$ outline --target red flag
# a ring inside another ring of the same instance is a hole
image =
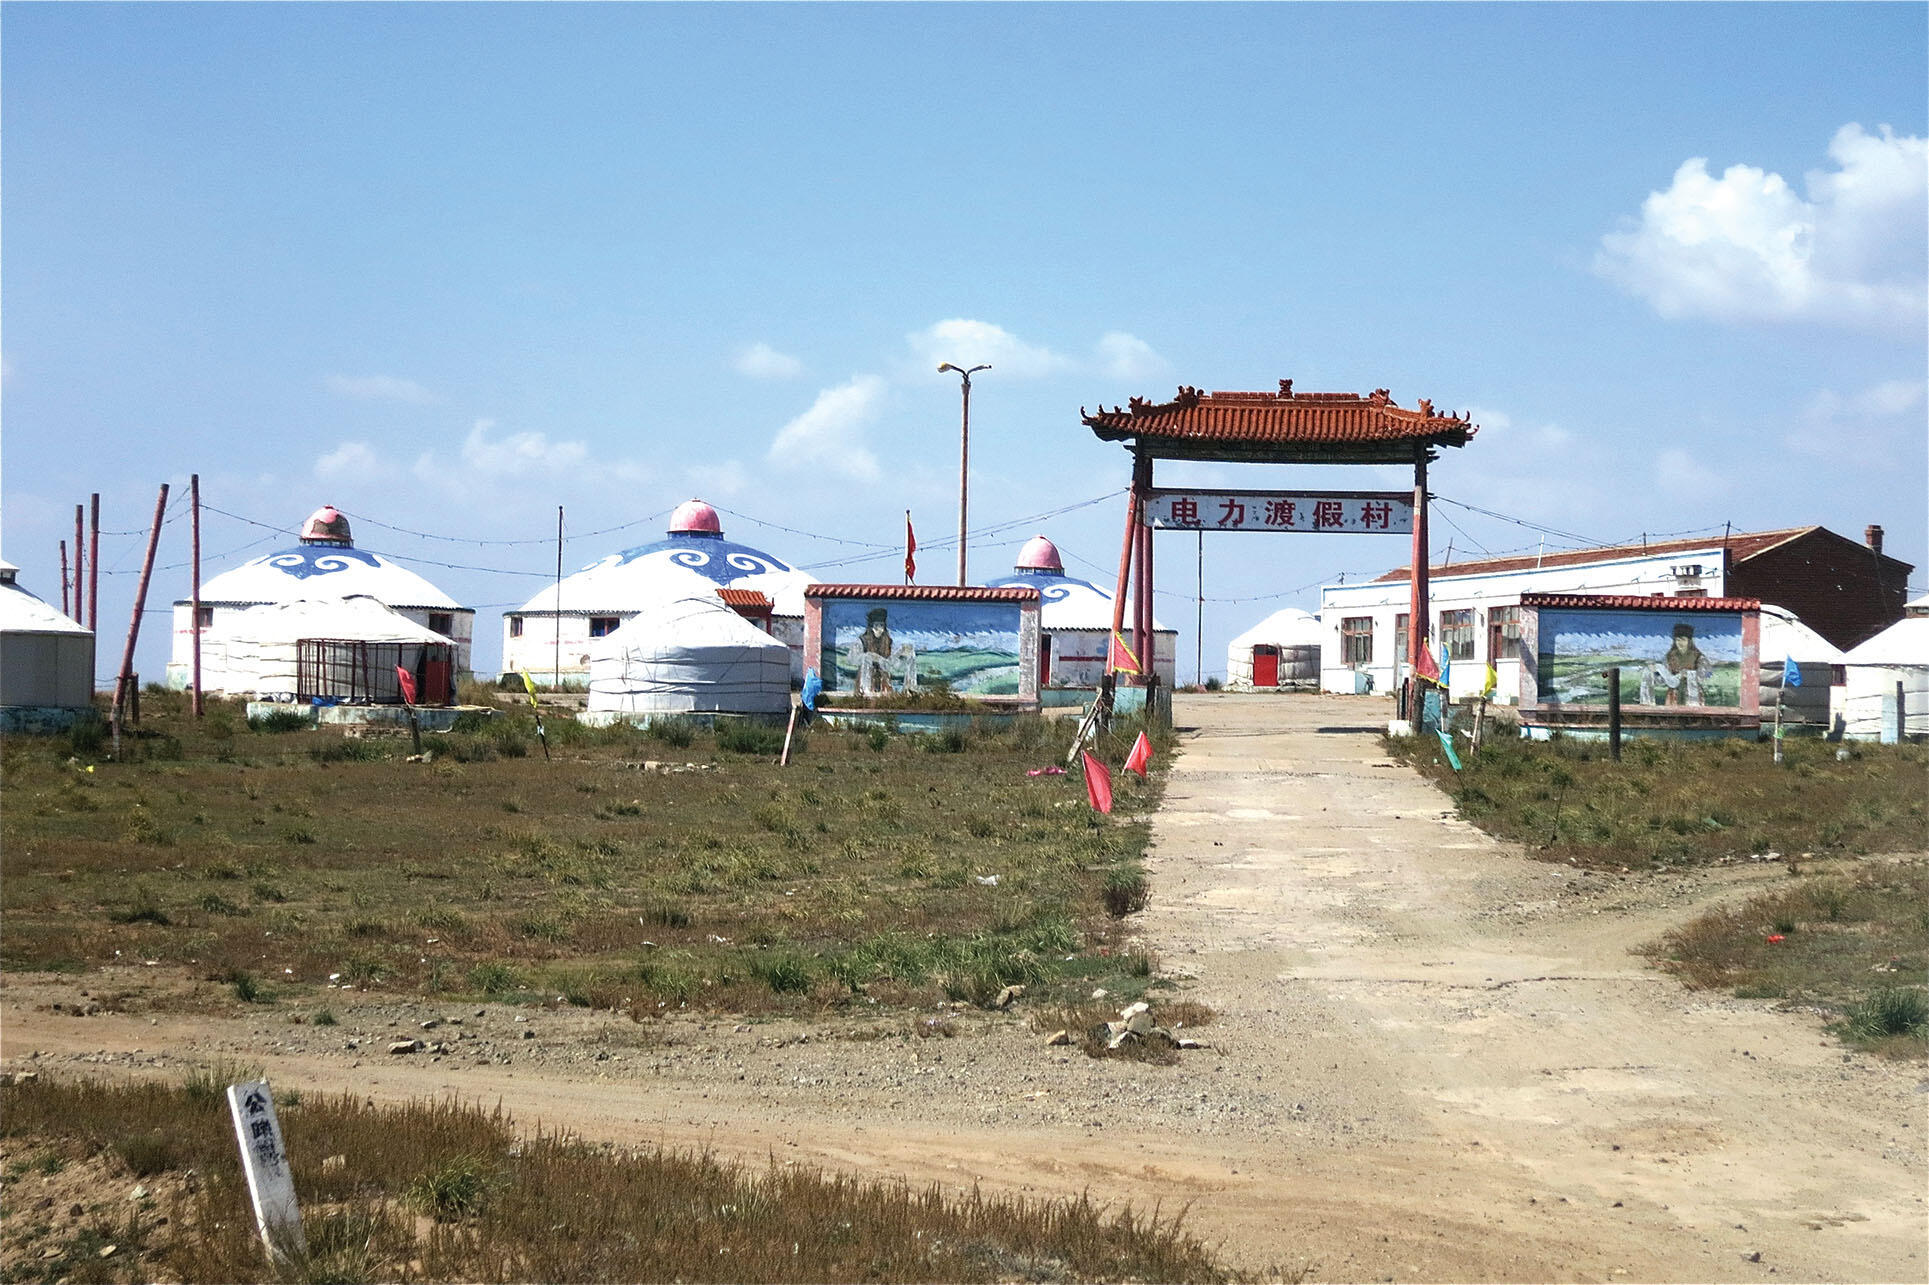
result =
[[[401,665],[396,665],[396,672],[402,696],[406,704],[412,705],[416,703],[416,684],[413,675]]]
[[[1094,810],[1105,813],[1111,813],[1113,799],[1110,769],[1088,751],[1082,751],[1085,776],[1090,804]]]
[[[1138,773],[1142,778],[1147,778],[1147,766],[1153,756],[1153,749],[1145,733],[1141,730],[1124,764],[1125,769]]]
[[[1428,643],[1423,638],[1415,673],[1420,677],[1438,683],[1440,676],[1440,670]]]
[[[906,510],[906,549],[904,565],[905,583],[914,583],[916,571],[915,556],[917,545],[909,511]]]
[[[1109,642],[1108,668],[1113,671],[1137,674],[1143,672],[1139,660],[1119,634],[1114,631]]]

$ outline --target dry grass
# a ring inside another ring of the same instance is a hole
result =
[[[1823,1008],[1842,1017],[1841,1032],[1848,1039],[1897,1055],[1929,1056],[1929,1026],[1905,1020],[1909,1012],[1921,1010],[1924,976],[1929,974],[1929,863],[1886,864],[1849,874],[1795,875],[1787,888],[1753,898],[1738,907],[1713,911],[1666,935],[1650,952],[1691,985],[1730,990],[1744,997],[1777,999]]]
[[[647,1014],[677,1007],[806,1012],[868,993],[920,1004],[947,997],[986,1002],[1004,986],[1121,973],[1118,887],[1133,883],[1158,786],[1119,772],[1120,811],[1109,819],[1090,812],[1076,777],[1026,777],[1026,769],[1061,759],[1070,724],[1040,719],[958,733],[959,753],[931,753],[922,737],[814,730],[788,770],[691,727],[590,729],[551,719],[552,763],[542,759],[527,715],[512,712],[432,738],[433,763],[406,763],[407,739],[345,739],[338,731],[253,729],[227,704],[196,724],[175,697],[147,694],[146,719],[122,764],[63,739],[8,738],[0,764],[7,800],[0,826],[7,857],[0,964],[10,969],[76,970],[137,958],[209,979],[206,1003],[310,1003],[328,985],[585,1004]],[[1116,764],[1137,728],[1122,726],[1103,752]],[[641,771],[645,759],[700,766],[688,772]]]
[[[1446,762],[1436,741],[1425,738],[1388,738],[1388,752],[1411,763],[1452,797],[1461,815],[1482,828],[1545,856],[1587,866],[1643,868],[1694,864],[1764,852],[1854,855],[1921,851],[1929,841],[1929,746],[1836,745],[1813,740],[1787,742],[1784,764],[1774,764],[1770,745],[1736,740],[1676,743],[1630,739],[1619,764],[1610,760],[1606,744],[1560,741],[1541,743],[1502,738],[1490,739],[1478,757],[1463,753],[1464,770],[1456,774]]]
[[[149,1161],[197,1173],[196,1189],[159,1208],[133,1207],[112,1257],[62,1256],[62,1271],[79,1280],[498,1281],[1089,1281],[1221,1281],[1236,1277],[1174,1219],[1097,1206],[1087,1199],[1029,1200],[831,1176],[791,1165],[754,1172],[702,1155],[596,1147],[550,1135],[518,1137],[502,1113],[448,1102],[379,1109],[349,1097],[291,1105],[282,1116],[309,1243],[308,1257],[271,1272],[254,1234],[224,1106],[165,1085],[29,1084],[1,1090],[9,1149],[53,1145],[109,1157],[115,1138],[153,1138]],[[7,1239],[24,1235],[16,1219]]]

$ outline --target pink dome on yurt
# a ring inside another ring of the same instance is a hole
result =
[[[1063,573],[1064,569],[1061,555],[1053,542],[1041,534],[1033,537],[1021,548],[1015,566],[1016,570],[1049,571]]]
[[[303,543],[324,543],[352,545],[349,523],[345,517],[331,505],[325,505],[309,516],[301,528],[300,539]]]
[[[668,530],[669,534],[699,534],[722,535],[720,516],[714,508],[702,500],[693,498],[679,505],[672,513]]]

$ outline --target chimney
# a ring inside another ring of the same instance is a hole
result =
[[[1865,529],[1865,542],[1875,555],[1882,556],[1884,528],[1878,524],[1870,524]]]

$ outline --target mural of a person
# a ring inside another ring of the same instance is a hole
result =
[[[1693,625],[1679,622],[1673,626],[1671,646],[1662,659],[1647,666],[1642,670],[1639,700],[1644,704],[1654,704],[1654,684],[1658,681],[1664,689],[1664,704],[1698,706],[1704,704],[1702,683],[1714,673],[1713,664],[1696,644]]]
[[[850,644],[846,657],[854,668],[856,691],[864,696],[887,696],[894,694],[893,679],[896,668],[903,692],[910,693],[918,691],[915,648],[909,644],[895,645],[889,629],[887,608],[877,607],[866,612],[866,627]]]

